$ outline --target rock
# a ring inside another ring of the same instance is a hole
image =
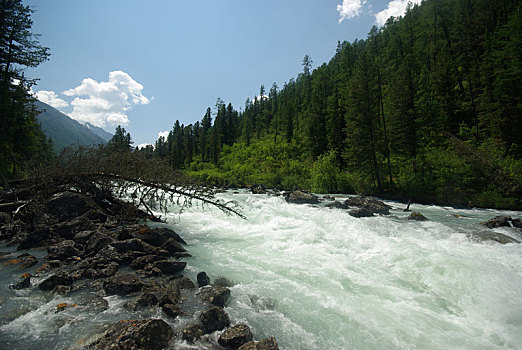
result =
[[[161,260],[164,258],[156,255],[146,255],[137,258],[130,264],[131,268],[136,269],[143,269],[146,265],[154,263],[156,261]]]
[[[243,345],[238,349],[240,350],[279,350],[277,342],[275,338],[274,337],[270,337],[262,340],[258,342],[255,342],[251,341]]]
[[[156,228],[152,230],[159,232],[159,233],[167,238],[171,238],[180,243],[186,245],[187,243],[174,231],[170,229],[166,228]]]
[[[31,267],[37,264],[38,262],[38,261],[35,256],[30,255],[26,257],[22,263],[19,268],[21,270]]]
[[[422,214],[418,212],[413,211],[407,218],[407,220],[422,221],[427,221],[428,219]]]
[[[344,203],[350,207],[364,208],[371,212],[375,214],[388,215],[391,207],[387,205],[383,202],[373,198],[365,197],[351,197],[346,199]]]
[[[234,286],[234,283],[226,278],[224,277],[219,277],[215,279],[214,284],[216,286],[226,287],[230,287]]]
[[[122,260],[122,258],[115,248],[109,245],[98,251],[98,253],[92,257],[92,263],[98,265],[103,265],[111,263],[117,263],[119,264]]]
[[[141,293],[135,301],[125,304],[125,308],[126,307],[132,310],[136,310],[140,308],[156,306],[159,304],[159,300],[156,295],[156,294],[149,291],[148,291]]]
[[[511,224],[512,222],[513,227],[518,228],[522,228],[522,219],[518,218],[513,218]]]
[[[348,212],[350,216],[358,218],[365,217],[371,217],[373,216],[373,212],[368,209],[364,207],[360,208],[359,208],[351,210]]]
[[[97,253],[108,246],[110,244],[114,241],[114,239],[106,235],[99,232],[94,232],[89,239],[85,247],[85,253],[89,254],[90,253]]]
[[[62,285],[57,285],[53,290],[53,294],[65,295],[71,291],[71,287],[70,286]]]
[[[111,326],[104,335],[93,344],[89,345],[88,349],[97,350],[161,350],[167,347],[174,334],[172,328],[164,321],[160,319],[150,319],[148,320],[127,320],[121,321]]]
[[[100,268],[90,268],[85,271],[83,275],[84,277],[92,279],[103,278],[114,276],[118,271],[119,267],[119,264],[115,262],[110,262],[106,267]]]
[[[133,275],[129,274],[123,275],[117,275],[103,282],[103,288],[108,295],[116,294],[119,295],[127,295],[136,292],[140,291],[144,288],[144,283],[140,279]]]
[[[126,240],[112,242],[111,245],[115,248],[118,253],[125,253],[131,251],[135,251],[149,253],[154,252],[154,247],[146,243],[140,239],[134,238]]]
[[[508,222],[512,220],[510,216],[497,216],[487,221],[481,223],[481,225],[485,226],[491,229],[493,228],[504,227],[511,227],[510,223]]]
[[[210,282],[210,280],[208,276],[205,272],[199,272],[197,276],[197,282],[199,287],[202,287],[208,285]]]
[[[324,197],[323,195],[323,199],[330,201],[335,201],[335,197],[329,195],[325,195]]]
[[[189,324],[189,325],[182,329],[181,331],[181,335],[182,339],[188,341],[186,342],[192,343],[194,342],[202,336],[204,335],[204,333],[202,329],[199,325],[195,324]]]
[[[288,203],[301,204],[318,204],[319,200],[317,196],[313,194],[308,193],[301,191],[294,191],[285,194],[285,199]]]
[[[52,290],[57,286],[61,285],[65,286],[69,286],[73,284],[74,280],[71,276],[64,274],[57,274],[51,276],[39,284],[39,289],[44,290]]]
[[[11,285],[11,288],[17,290],[28,288],[31,286],[30,277],[31,276],[29,276],[25,278],[20,282],[15,283]]]
[[[76,243],[72,240],[66,240],[51,246],[47,248],[48,256],[48,260],[66,260],[67,258],[71,258],[75,256],[80,256],[80,251],[75,247]]]
[[[0,225],[4,225],[8,224],[11,220],[11,215],[9,213],[1,212],[0,213]]]
[[[77,193],[69,192],[62,192],[54,195],[50,200],[45,203],[45,208],[48,213],[57,217],[62,221],[71,218],[80,216],[92,209],[96,209],[96,205],[93,201],[86,197]]]
[[[175,318],[179,316],[186,315],[185,311],[184,313],[183,311],[179,305],[171,304],[164,304],[162,307],[162,309],[168,317]]]
[[[236,349],[253,339],[253,335],[251,331],[249,326],[245,324],[239,324],[229,328],[224,331],[219,338],[218,341],[219,344],[226,348]]]
[[[153,267],[159,269],[163,274],[168,275],[173,275],[183,270],[186,266],[186,262],[174,261],[161,260],[153,263]]]
[[[73,236],[73,241],[78,243],[84,245],[88,242],[92,235],[95,231],[90,231],[86,230],[88,231],[81,231],[75,234],[74,238]]]
[[[475,233],[468,234],[468,237],[474,240],[483,241],[489,240],[497,242],[501,244],[514,243],[521,243],[515,239],[503,234],[494,232],[473,232]]]
[[[160,231],[152,229],[144,225],[138,225],[135,230],[132,230],[129,234],[130,237],[140,239],[149,244],[153,246],[159,247],[166,242],[168,238]]]
[[[186,252],[186,249],[181,246],[181,244],[172,238],[167,239],[161,247],[161,249],[167,250],[170,254],[174,255],[176,253],[182,252]]]
[[[206,310],[201,313],[200,317],[201,323],[202,321],[204,331],[208,334],[213,332],[217,330],[222,330],[230,325],[230,320],[228,315],[223,309],[216,306],[214,306]]]
[[[250,190],[252,194],[265,194],[267,193],[265,187],[262,185],[254,185],[250,187]]]
[[[344,203],[342,203],[338,201],[334,201],[325,205],[325,207],[327,207],[331,209],[333,208],[340,209],[346,209],[350,208]]]
[[[195,288],[195,284],[187,277],[183,277],[178,281],[178,285],[180,289],[193,289]]]
[[[68,239],[72,239],[76,234],[82,231],[91,231],[96,229],[96,225],[85,216],[75,217],[59,223],[55,225],[51,226],[51,232],[58,236]]]
[[[212,304],[217,306],[224,307],[230,296],[230,290],[227,288],[219,286],[214,287],[205,287],[199,292],[199,296],[201,300]]]

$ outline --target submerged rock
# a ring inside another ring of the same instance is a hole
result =
[[[219,338],[218,341],[219,344],[226,348],[231,348],[236,349],[253,339],[253,335],[251,331],[249,326],[245,324],[239,324],[229,328],[224,331]]]
[[[206,310],[201,313],[200,317],[201,323],[202,321],[204,331],[208,334],[213,332],[217,330],[222,330],[230,325],[230,319],[228,315],[221,307],[214,306]]]
[[[171,304],[166,304],[162,306],[162,310],[164,311],[166,315],[172,318],[175,318],[179,316],[186,315],[186,314],[181,308],[179,305]]]
[[[501,244],[514,243],[520,243],[520,242],[513,238],[503,234],[495,232],[473,232],[475,233],[468,234],[468,237],[474,240],[482,241],[486,241],[489,240],[497,242]]]
[[[193,343],[194,342],[202,336],[204,335],[203,329],[198,325],[196,324],[189,324],[189,325],[182,329],[181,331],[181,335],[182,339],[188,341],[189,343]]]
[[[224,307],[230,296],[230,290],[227,288],[219,286],[213,287],[205,287],[199,292],[199,296],[201,300],[212,304],[217,306]]]
[[[327,207],[331,209],[333,208],[340,209],[347,209],[350,207],[347,204],[339,202],[340,201],[334,201],[325,205],[325,207]]]
[[[345,200],[344,204],[350,207],[362,208],[366,209],[372,213],[384,215],[388,215],[391,207],[383,202],[373,198],[365,197],[351,197]]]
[[[288,203],[301,204],[317,204],[319,203],[319,199],[316,195],[309,193],[308,193],[301,191],[291,191],[293,192],[285,193],[285,199]]]
[[[30,276],[27,277],[25,277],[22,281],[12,284],[10,287],[15,290],[25,289],[31,287]]]
[[[366,217],[371,217],[373,216],[373,212],[368,209],[363,207],[363,208],[354,209],[349,211],[349,215],[353,217],[359,218]]]
[[[493,228],[504,227],[511,227],[510,223],[508,222],[512,220],[513,219],[509,216],[497,216],[480,224],[491,229]]]
[[[129,350],[133,349],[140,350],[161,350],[167,347],[174,334],[172,328],[164,321],[160,319],[151,319],[147,320],[124,320],[112,325],[103,336],[93,344],[87,348],[97,350]]]
[[[428,220],[423,214],[413,211],[415,212],[411,212],[411,213],[407,218],[407,220],[422,221],[426,221]]]

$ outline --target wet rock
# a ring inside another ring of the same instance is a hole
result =
[[[213,287],[205,287],[199,292],[199,296],[201,300],[212,304],[217,306],[224,307],[230,296],[230,290],[227,288],[219,286]]]
[[[234,286],[234,283],[226,278],[224,277],[219,277],[215,279],[214,284],[216,286],[226,287],[230,287]]]
[[[80,216],[92,209],[96,209],[96,204],[88,198],[79,194],[71,192],[62,192],[54,195],[50,200],[45,203],[45,208],[47,212],[62,220]]]
[[[250,187],[250,190],[252,194],[266,194],[267,192],[264,186],[262,185],[254,185]]]
[[[164,284],[154,286],[153,290],[157,290],[160,297],[159,305],[162,306],[168,304],[173,304],[175,305],[179,303],[181,299],[181,292],[178,283],[170,283],[166,285]]]
[[[481,225],[482,225],[491,229],[493,228],[504,227],[511,227],[510,223],[508,222],[512,220],[510,216],[497,216],[487,221],[481,223]]]
[[[110,262],[109,264],[100,268],[99,269],[98,264],[94,264],[93,267],[90,268],[85,271],[83,275],[84,277],[92,279],[104,278],[113,276],[117,273],[119,268],[119,264],[115,262]]]
[[[82,231],[94,230],[96,229],[96,225],[86,217],[83,216],[79,217],[75,217],[69,220],[53,225],[50,229],[53,234],[67,239],[71,239],[78,233]]]
[[[522,219],[518,218],[515,218],[514,220],[513,218],[511,224],[512,222],[513,227],[518,228],[522,228]]]
[[[167,347],[174,334],[172,329],[165,321],[158,319],[150,319],[148,320],[125,320],[111,326],[104,335],[93,344],[89,345],[89,349],[98,350],[105,350],[109,349],[114,350],[161,350]]]
[[[201,323],[202,321],[204,331],[208,334],[213,332],[217,330],[222,330],[230,325],[230,320],[228,315],[221,307],[214,306],[206,310],[201,313],[200,317]]]
[[[186,262],[174,261],[161,260],[153,263],[153,268],[156,268],[161,271],[162,274],[169,275],[173,275],[178,273],[183,270],[186,266]]]
[[[135,230],[132,230],[129,234],[130,238],[135,238],[140,239],[145,242],[153,246],[159,247],[166,242],[168,238],[159,231],[158,230],[154,230],[144,225],[138,225]]]
[[[183,311],[179,305],[171,304],[164,304],[162,307],[162,309],[168,317],[175,318],[179,316],[186,315],[185,311],[184,313]]]
[[[57,285],[53,290],[53,294],[65,295],[71,291],[71,287],[70,286],[62,285]]]
[[[94,232],[89,239],[85,247],[85,251],[87,254],[92,253],[97,253],[101,250],[105,248],[110,244],[114,242],[114,239],[102,233],[98,232]]]
[[[80,244],[84,245],[88,242],[92,235],[95,231],[90,231],[86,230],[88,231],[81,231],[75,234],[74,238],[73,236],[73,241],[74,241]]]
[[[411,213],[407,218],[407,220],[420,221],[426,221],[428,220],[423,214],[413,211],[415,212],[411,212]]]
[[[31,255],[28,255],[23,261],[19,268],[21,270],[26,269],[33,266],[37,264],[38,262],[37,258]]]
[[[373,216],[373,212],[368,209],[364,207],[360,208],[359,208],[351,210],[348,212],[350,216],[358,218],[367,217],[371,217]]]
[[[387,205],[383,202],[373,198],[365,197],[351,197],[346,199],[344,203],[350,207],[364,208],[371,212],[375,214],[388,215],[391,207]]]
[[[131,251],[145,252],[146,253],[154,252],[154,247],[146,243],[140,239],[134,238],[121,241],[116,241],[110,244],[116,249],[117,253],[125,253]]]
[[[178,281],[178,285],[180,289],[193,289],[195,288],[195,284],[187,277],[183,277]]]
[[[11,215],[7,213],[3,212],[0,212],[0,225],[4,225],[9,223],[11,220]]]
[[[100,250],[99,250],[97,254],[92,257],[92,263],[97,265],[101,265],[108,264],[112,262],[117,263],[121,263],[122,259],[121,255],[117,252],[115,248],[109,245],[110,246],[106,246]]]
[[[489,240],[497,242],[501,244],[514,243],[520,243],[520,242],[513,238],[503,234],[495,232],[475,232],[470,234],[469,233],[468,237],[473,240],[480,241],[485,241]]]
[[[66,274],[57,274],[51,276],[39,284],[39,289],[44,290],[52,290],[57,286],[61,285],[65,286],[69,286],[73,284],[74,280],[74,278]]]
[[[146,255],[137,258],[133,261],[130,263],[131,268],[136,269],[143,269],[146,265],[154,263],[156,261],[161,260],[164,258],[156,255]]]
[[[171,238],[180,243],[186,245],[187,243],[174,231],[170,229],[166,228],[156,228],[152,230],[159,232],[162,235],[168,239]]]
[[[139,295],[137,299],[124,305],[126,307],[132,310],[137,310],[141,308],[156,306],[159,304],[159,300],[154,292],[146,291]]]
[[[219,338],[218,341],[219,344],[226,348],[236,349],[253,339],[253,335],[251,331],[249,326],[245,324],[239,324],[229,328],[224,331]]]
[[[181,330],[181,335],[182,339],[188,341],[186,342],[192,343],[194,342],[202,336],[204,335],[203,329],[198,325],[196,324],[190,324]]]
[[[333,202],[326,204],[325,207],[331,208],[342,209],[346,209],[350,208],[344,203],[342,203],[338,201],[333,201]]]
[[[88,307],[90,311],[91,310],[104,311],[109,309],[109,302],[100,296],[94,295],[89,295],[84,297],[84,299],[77,303],[79,304]]]
[[[75,247],[76,243],[72,240],[67,240],[51,246],[47,248],[48,256],[48,260],[64,260],[71,257],[80,255],[80,251]]]
[[[32,248],[37,247],[44,241],[50,237],[50,231],[48,227],[39,227],[29,232],[24,232],[19,234],[15,237],[16,243],[18,245],[17,250],[24,250]]]
[[[255,342],[251,341],[243,345],[238,349],[240,350],[279,350],[279,348],[276,340],[274,337],[270,337],[262,340],[258,342]]]
[[[107,280],[103,284],[103,288],[108,295],[116,294],[119,295],[127,295],[136,292],[140,291],[144,288],[144,283],[140,279],[133,275],[129,274],[119,275],[114,276]]]
[[[293,191],[285,194],[285,199],[288,203],[301,204],[318,204],[319,200],[317,196],[313,194],[304,192],[302,191]]]
[[[207,285],[210,283],[210,279],[206,273],[205,272],[201,272],[197,274],[197,282],[199,287],[202,287]]]
[[[173,255],[173,254],[181,252],[186,252],[186,250],[185,248],[181,246],[181,244],[172,238],[167,239],[161,247],[161,248],[168,251],[169,253]]]
[[[30,277],[31,276],[28,276],[21,281],[13,284],[11,286],[12,289],[18,290],[28,288],[31,286]]]

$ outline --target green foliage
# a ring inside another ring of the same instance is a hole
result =
[[[319,193],[333,193],[338,192],[338,187],[339,167],[337,163],[337,157],[334,150],[332,150],[320,156],[314,164],[311,173],[311,191]]]

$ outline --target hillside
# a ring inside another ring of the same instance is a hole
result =
[[[108,142],[103,138],[95,133],[89,128],[72,119],[66,115],[51,106],[40,101],[36,101],[35,104],[36,109],[42,111],[37,117],[37,120],[40,124],[42,129],[46,136],[52,138],[55,152],[58,152],[64,148],[73,145],[92,146]]]

